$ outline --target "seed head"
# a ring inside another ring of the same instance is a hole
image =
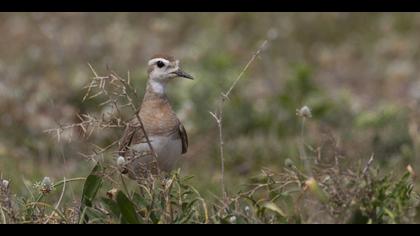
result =
[[[297,115],[304,118],[311,118],[312,116],[311,111],[309,107],[305,105],[306,106],[301,107],[301,108],[296,110],[296,115]]]
[[[229,218],[229,222],[232,224],[236,223],[237,219],[237,217],[236,216],[232,216]]]
[[[119,156],[116,161],[117,165],[119,169],[122,174],[126,174],[128,173],[128,169],[126,167],[126,161],[124,157],[123,156]]]
[[[44,177],[44,178],[41,183],[41,189],[40,189],[42,193],[48,193],[52,191],[53,189],[53,184],[50,178],[51,177]]]
[[[121,156],[118,157],[116,162],[117,162],[118,167],[123,167],[125,164],[125,158]]]
[[[1,184],[3,188],[8,189],[9,185],[9,181],[7,180],[2,180]]]

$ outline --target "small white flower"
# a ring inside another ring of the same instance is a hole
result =
[[[250,207],[249,206],[245,206],[244,210],[246,211],[244,212],[249,212],[250,211]]]
[[[9,185],[9,181],[7,180],[2,180],[2,186],[7,189]]]
[[[128,169],[126,167],[126,160],[123,156],[119,156],[116,161],[117,165],[119,169],[122,174],[126,174],[128,173]],[[130,158],[128,158],[128,161],[130,161]]]
[[[237,218],[235,217],[237,216],[232,216],[229,218],[229,222],[233,224],[236,223]]]
[[[305,105],[306,106],[304,106],[301,108],[296,110],[296,115],[301,116],[299,117],[310,118],[312,117],[311,111],[309,107]]]
[[[121,156],[118,157],[116,162],[117,162],[118,167],[123,167],[125,164],[125,158]]]
[[[41,183],[41,192],[46,193],[48,193],[52,191],[53,189],[53,184],[50,178],[51,177],[44,177],[44,178]]]

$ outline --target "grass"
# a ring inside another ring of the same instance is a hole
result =
[[[49,191],[39,187],[31,190],[31,198],[14,197],[7,186],[1,186],[1,214],[3,223],[172,223],[307,223],[413,223],[418,213],[419,195],[413,191],[413,174],[408,171],[402,176],[381,175],[379,171],[371,167],[372,162],[370,160],[363,169],[355,169],[343,168],[342,164],[318,163],[313,166],[313,177],[308,176],[291,162],[280,172],[262,170],[261,174],[250,180],[249,184],[240,192],[229,194],[227,198],[216,196],[204,198],[190,182],[191,177],[182,177],[178,171],[168,176],[152,176],[142,183],[127,187],[125,177],[115,175],[111,182],[109,171],[98,163],[87,178],[68,179],[55,183]],[[60,207],[65,187],[76,181],[85,182],[81,198],[81,205],[77,204],[71,207]],[[47,199],[54,196],[60,196],[57,203]]]
[[[86,158],[95,164],[89,176],[67,179],[53,183],[49,176],[33,184],[25,184],[30,197],[19,197],[11,193],[9,181],[1,183],[1,218],[3,223],[121,223],[125,224],[154,223],[170,224],[175,223],[225,223],[229,224],[244,223],[412,223],[418,213],[420,196],[413,191],[415,174],[410,165],[401,178],[394,177],[390,174],[383,174],[372,168],[374,155],[363,165],[357,166],[346,161],[336,150],[331,157],[325,156],[320,148],[315,148],[305,143],[305,122],[312,117],[310,108],[305,106],[297,110],[296,119],[301,119],[299,143],[299,158],[294,158],[300,163],[295,163],[290,159],[286,160],[285,167],[278,171],[262,169],[260,174],[248,180],[246,185],[236,192],[228,192],[225,186],[224,171],[224,144],[222,123],[224,103],[228,101],[230,93],[251,63],[261,53],[261,47],[254,55],[231,86],[227,93],[222,93],[217,113],[210,112],[218,125],[221,172],[221,196],[215,195],[206,197],[190,183],[191,176],[182,176],[179,170],[169,175],[164,174],[150,175],[147,179],[134,183],[119,173],[117,163],[110,163],[104,160],[104,155],[113,155],[111,150],[118,142],[114,142],[103,148],[97,146],[93,154],[82,154]],[[83,99],[102,96],[107,99],[103,104],[112,104],[118,112],[124,107],[133,107],[132,113],[136,111],[131,94],[137,95],[128,78],[124,79],[113,72],[108,76],[99,76],[91,66],[94,76]],[[125,127],[121,123],[122,117],[96,118],[87,114],[81,114],[77,123],[46,131],[55,135],[59,143],[62,133],[69,129],[80,128],[88,139],[97,130]],[[83,190],[79,196],[73,195],[73,206],[62,207],[62,201],[67,190],[66,186],[78,181],[83,182]],[[55,195],[56,203],[52,201],[51,195]],[[332,149],[338,148],[333,145]]]

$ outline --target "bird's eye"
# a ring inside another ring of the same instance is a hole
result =
[[[156,63],[159,68],[161,68],[165,66],[164,62],[160,61],[156,61],[158,62]]]

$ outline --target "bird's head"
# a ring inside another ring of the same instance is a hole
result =
[[[193,79],[191,75],[185,72],[180,68],[179,61],[170,56],[156,55],[149,60],[148,65],[148,70],[149,80],[159,83],[163,83],[165,84],[169,81],[173,79],[178,77],[182,78]]]

